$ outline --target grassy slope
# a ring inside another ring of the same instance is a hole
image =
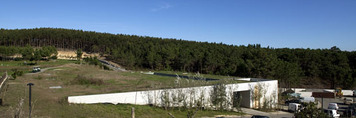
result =
[[[240,77],[230,76],[222,76],[218,75],[204,74],[200,74],[200,76],[206,78],[221,79],[237,78],[238,78]],[[175,71],[158,71],[156,72],[160,73],[175,74],[187,76],[197,76],[197,74],[195,73],[187,73]]]
[[[39,62],[39,66],[48,70],[38,73],[28,73],[14,80],[10,80],[7,82],[8,86],[8,90],[5,94],[4,101],[5,105],[0,107],[0,117],[11,117],[14,112],[16,105],[21,98],[25,98],[22,115],[27,117],[28,111],[28,87],[25,85],[30,82],[35,84],[32,89],[33,93],[32,101],[34,102],[33,116],[44,117],[129,117],[130,113],[131,107],[136,107],[136,117],[170,117],[166,114],[169,112],[178,117],[186,117],[187,111],[171,110],[166,111],[162,109],[148,106],[126,105],[106,105],[102,104],[86,105],[68,105],[65,97],[73,95],[78,95],[104,93],[128,91],[164,88],[172,86],[175,78],[152,75],[145,75],[138,72],[124,72],[106,71],[94,66],[73,64],[73,61],[59,60],[52,62]],[[70,83],[78,75],[82,75],[88,78],[100,79],[104,81],[104,85],[74,85]],[[11,61],[9,62],[0,62],[4,65],[1,69],[0,72],[14,68],[26,71],[31,71],[32,66],[21,65],[22,61]],[[211,116],[219,114],[240,114],[238,113],[230,112],[208,111],[199,111],[197,116]],[[62,86],[62,89],[49,89],[50,86]]]

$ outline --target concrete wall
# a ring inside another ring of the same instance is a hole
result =
[[[144,105],[151,104],[159,106],[167,105],[165,101],[170,100],[169,106],[182,106],[186,103],[194,103],[201,102],[204,107],[211,107],[212,105],[210,98],[212,91],[214,87],[212,86],[203,86],[199,87],[181,88],[174,89],[170,89],[152,90],[146,91],[126,92],[122,93],[100,94],[94,95],[72,96],[68,97],[68,103],[87,104],[101,103],[124,104],[133,104]],[[249,105],[250,109],[257,106],[253,104],[254,102],[253,96],[257,94],[255,90],[256,86],[262,87],[261,92],[262,96],[259,100],[260,103],[262,103],[266,100],[270,101],[273,106],[277,103],[278,99],[278,80],[267,80],[269,81],[263,80],[265,81],[248,82],[244,83],[232,84],[226,84],[227,99],[232,102],[233,98],[233,92],[240,91],[250,91]],[[179,102],[173,99],[181,97],[185,98],[183,101]],[[232,108],[232,104],[228,106]],[[162,99],[166,97],[167,99]]]
[[[5,84],[4,84],[7,80],[8,78],[7,71],[1,76],[0,81],[0,93],[2,89]]]

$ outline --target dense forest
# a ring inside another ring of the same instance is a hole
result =
[[[58,48],[75,50],[80,49],[87,52],[96,52],[100,53],[113,61],[132,69],[143,68],[157,70],[168,70],[205,73],[211,74],[261,78],[278,79],[283,87],[292,86],[298,86],[300,81],[309,81],[309,83],[316,79],[318,79],[326,82],[325,88],[332,88],[336,87],[349,88],[355,88],[356,74],[356,52],[342,51],[338,48],[334,46],[329,49],[296,49],[282,48],[278,49],[261,47],[259,44],[244,46],[229,45],[221,43],[214,43],[187,41],[179,39],[167,39],[144,36],[117,34],[101,33],[89,31],[76,30],[53,28],[38,28],[34,29],[17,29],[13,30],[5,29],[0,29],[0,57],[9,56],[15,53],[23,54],[23,51],[11,51],[11,48],[18,47],[37,47],[52,46]]]

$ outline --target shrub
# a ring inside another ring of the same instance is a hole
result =
[[[16,58],[13,60],[17,61],[21,61],[23,59],[21,58]]]
[[[23,75],[23,71],[20,71],[16,69],[12,69],[12,72],[14,73],[11,74],[14,79],[16,79],[17,76],[22,76]]]
[[[312,117],[317,118],[327,118],[328,116],[327,114],[322,111],[322,109],[318,109],[317,107],[317,103],[316,103],[310,102],[312,103],[303,103],[303,106],[305,106],[300,112],[293,114],[297,117],[295,118],[314,118]]]
[[[98,61],[97,57],[85,57],[87,58],[82,59],[90,65],[95,65],[95,66],[99,65],[100,67],[101,64],[99,60]]]
[[[62,105],[68,105],[68,97],[62,97],[58,99],[57,102],[58,103]]]
[[[110,70],[110,68],[108,66],[104,65],[102,65],[103,69],[106,70]]]
[[[211,96],[210,96],[212,104],[215,106],[217,110],[224,110],[226,107],[227,99],[227,95],[226,88],[225,84],[219,83],[213,86],[213,90],[211,92]]]
[[[50,59],[57,59],[57,58],[56,54],[55,56],[51,56]]]

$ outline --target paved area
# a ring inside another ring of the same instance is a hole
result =
[[[251,114],[249,116],[250,117],[253,115],[258,115],[269,116],[271,118],[293,118],[294,114],[292,113],[287,112],[283,111],[269,112],[264,112],[252,109],[246,108],[242,108],[242,111],[247,114]],[[247,118],[248,116],[241,116],[241,118]]]
[[[346,110],[348,109],[348,105],[346,104],[344,104],[344,100],[342,99],[346,98],[350,98],[354,100],[356,100],[356,97],[352,96],[344,96],[346,97],[338,98],[316,98],[316,99],[319,103],[320,105],[319,106],[324,108],[322,109],[326,109],[328,108],[328,104],[331,103],[336,103],[340,106],[339,107],[338,113],[342,115],[343,115]]]
[[[294,114],[292,113],[282,111],[270,112],[265,112],[252,109],[248,108],[241,108],[241,109],[245,114],[246,112],[246,115],[240,116],[231,116],[227,115],[211,117],[202,117],[205,118],[250,118],[254,115],[258,115],[269,116],[271,118],[294,118]]]

